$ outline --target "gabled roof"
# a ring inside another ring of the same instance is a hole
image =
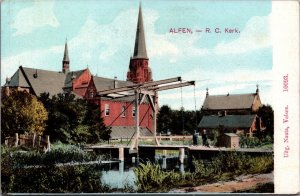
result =
[[[111,139],[121,139],[121,138],[125,139],[129,138],[127,139],[134,138],[132,137],[135,133],[135,127],[131,126],[113,126],[111,127],[111,131],[112,131],[110,135],[111,135]],[[140,127],[140,136],[153,136],[152,132],[149,129]]]
[[[134,51],[133,58],[143,58],[147,59],[148,58],[147,56],[146,47],[145,36],[143,22],[142,9],[140,4],[139,9],[138,20],[137,24],[136,35]]]
[[[23,73],[19,68],[11,78],[9,82],[6,82],[4,86],[15,87],[30,87],[30,86],[26,80],[26,79]]]
[[[251,93],[253,94],[243,94],[223,95],[207,95],[204,101],[202,108],[204,110],[221,110],[240,109],[251,109],[253,103],[257,94],[255,93]]]
[[[73,71],[68,72],[66,75],[64,83],[64,87],[72,87],[72,81],[75,79],[79,78],[81,75],[86,69],[83,70]]]
[[[60,72],[50,71],[38,69],[28,68],[20,66],[19,70],[17,71],[22,71],[25,75],[25,76],[28,80],[30,85],[37,96],[38,96],[42,93],[47,92],[51,95],[49,96],[55,95],[59,93],[63,93],[63,89],[65,80],[65,74]]]
[[[134,84],[133,83],[129,81],[124,81],[118,80],[107,78],[95,76],[93,76],[94,83],[96,87],[97,91],[107,90],[109,89],[113,89],[115,85],[115,80],[116,82],[116,83],[118,87],[122,87],[130,85]]]
[[[200,128],[218,128],[221,126],[223,126],[225,128],[250,128],[252,124],[256,117],[256,115],[232,115],[220,116],[213,115],[209,116],[203,116],[198,126]]]

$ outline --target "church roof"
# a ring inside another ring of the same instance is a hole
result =
[[[147,54],[146,47],[145,36],[143,22],[142,9],[140,4],[139,9],[138,19],[137,26],[136,35],[134,51],[133,58],[143,58],[148,59]]]
[[[122,87],[130,85],[134,84],[133,83],[129,81],[116,80],[114,79],[107,78],[95,76],[93,76],[94,83],[96,87],[97,91],[105,90],[109,89],[113,89],[115,86],[115,81],[117,86],[118,87]]]
[[[65,74],[60,72],[51,71],[39,69],[28,68],[20,66],[19,70],[17,71],[23,71],[30,85],[37,96],[38,96],[42,93],[47,92],[51,95],[49,96],[55,95],[59,93],[63,93],[63,89],[62,88],[64,85],[65,78]]]
[[[4,86],[15,87],[30,87],[27,81],[26,80],[24,75],[20,69],[19,68],[11,78],[9,82],[7,81]]]
[[[212,115],[208,116],[203,116],[198,126],[200,128],[217,128],[221,126],[225,127],[226,128],[250,128],[252,124],[256,117],[256,115],[229,115],[223,116]]]
[[[207,95],[204,101],[202,108],[204,110],[221,110],[240,109],[251,109],[253,103],[257,94],[255,93],[251,93],[253,94],[247,94],[219,95]]]

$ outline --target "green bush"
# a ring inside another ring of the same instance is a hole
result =
[[[55,145],[50,152],[45,153],[42,151],[33,150],[31,151],[7,151],[2,153],[2,157],[8,158],[13,165],[17,167],[19,167],[31,165],[45,165],[43,166],[51,165],[59,163],[78,162],[85,162],[97,160],[102,159],[105,157],[103,156],[97,155],[94,153],[88,153],[76,146],[68,145],[59,145],[57,146]]]
[[[96,160],[97,156],[94,154],[87,153],[75,146],[62,146],[58,145],[52,149],[52,151],[45,153],[37,151],[20,152],[15,149],[10,149],[1,147],[2,151],[1,156],[1,184],[3,193],[12,192],[51,192],[49,193],[58,192],[105,192],[110,191],[109,187],[102,185],[100,179],[101,175],[100,168],[94,165],[73,165],[55,166],[54,163],[64,163],[74,161],[78,162]],[[32,167],[23,167],[27,165],[34,166]]]
[[[85,192],[109,192],[109,187],[102,185],[100,179],[100,169],[95,166],[78,165],[76,166],[53,167],[33,168],[24,168],[14,169],[10,176],[4,175],[8,181],[4,185],[2,181],[2,189],[4,193],[10,192],[35,193],[52,193]]]
[[[250,137],[252,138],[246,137],[244,136],[240,137],[239,143],[241,147],[245,147],[249,148],[260,147],[264,145],[273,144],[273,138],[268,135],[266,136],[261,139],[260,139],[256,137]]]
[[[137,181],[138,191],[143,192],[156,192],[158,191],[163,192],[167,191],[170,187],[171,186],[179,182],[182,178],[181,174],[177,173],[173,172],[175,171],[167,172],[163,171],[158,164],[153,164],[149,162],[145,163],[147,164],[140,164],[139,167],[135,168],[134,171],[137,177]]]

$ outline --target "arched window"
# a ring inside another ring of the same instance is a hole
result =
[[[132,115],[134,118],[136,114],[136,110],[134,105],[132,108]]]
[[[105,104],[105,116],[109,116],[110,112],[109,105],[107,104]]]
[[[126,113],[125,110],[125,106],[122,106],[121,109],[121,117],[125,117]]]

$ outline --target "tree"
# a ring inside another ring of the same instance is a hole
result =
[[[257,114],[261,119],[263,124],[266,128],[265,132],[273,138],[274,136],[274,112],[271,106],[269,105],[262,105],[257,112]]]
[[[198,123],[200,119],[196,118],[200,116],[200,112],[198,110],[197,112],[193,111],[185,110],[182,108],[179,110],[172,110],[169,106],[165,105],[164,105],[160,108],[159,113],[157,118],[157,124],[158,132],[164,132],[168,130],[169,130],[174,134],[193,134],[195,129],[197,128],[197,123]]]
[[[167,105],[163,105],[160,109],[157,118],[157,128],[162,134],[163,132],[167,133],[168,130],[172,129],[172,122],[173,112],[169,106]]]
[[[74,94],[59,94],[50,98],[48,93],[42,93],[39,98],[45,105],[49,114],[49,118],[47,122],[47,128],[46,132],[50,135],[53,141],[60,141],[64,143],[93,143],[97,142],[102,139],[105,140],[109,139],[110,134],[110,130],[106,128],[101,117],[100,109],[99,106],[92,102],[86,100],[80,99],[76,99]]]
[[[94,102],[88,101],[86,102],[87,110],[86,115],[83,123],[89,126],[89,133],[91,133],[91,137],[88,138],[88,142],[90,143],[94,143],[99,141],[100,140],[109,140],[110,138],[111,129],[105,126],[103,119],[101,116],[101,114],[100,107],[96,104]]]
[[[2,99],[1,112],[1,124],[2,132],[1,130],[2,141],[6,137],[14,135],[15,133],[24,134],[32,134],[36,132],[40,135],[42,135],[45,129],[46,125],[46,121],[48,118],[48,114],[43,104],[39,101],[38,101],[36,97],[24,91],[12,91],[9,96],[3,95]]]

